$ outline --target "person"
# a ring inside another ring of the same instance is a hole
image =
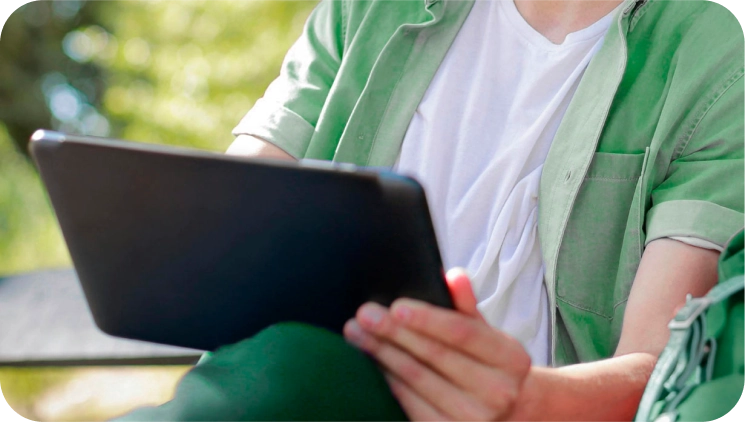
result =
[[[643,394],[635,420],[639,421],[656,420],[663,418],[670,420],[704,421],[718,420],[733,409],[741,397],[745,386],[745,356],[740,345],[745,344],[745,333],[743,305],[745,301],[745,230],[740,230],[726,245],[719,259],[719,282],[703,298],[689,299],[670,323],[670,338],[657,363]]]
[[[668,334],[667,324],[687,295],[702,296],[716,283],[717,257],[728,237],[743,226],[743,34],[734,16],[717,4],[701,1],[622,0],[388,1],[322,1],[310,16],[303,33],[287,55],[280,75],[233,132],[237,137],[227,153],[278,159],[325,159],[370,166],[386,166],[418,178],[426,190],[445,266],[458,267],[446,276],[458,311],[445,310],[403,297],[388,307],[365,303],[343,329],[347,340],[377,360],[393,395],[409,419],[493,420],[498,419],[631,419]],[[262,344],[259,340],[218,352],[206,363],[240,372],[251,366],[222,356]],[[364,409],[348,418],[383,418]],[[257,384],[248,381],[242,397],[251,396]],[[216,400],[234,408],[239,399]],[[187,403],[183,389],[173,402]],[[194,368],[204,380],[208,369]]]

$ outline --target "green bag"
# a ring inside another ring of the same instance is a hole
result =
[[[742,394],[744,385],[745,335],[743,300],[745,264],[744,242],[745,232],[741,230],[730,241],[721,256],[719,264],[719,283],[705,297],[690,299],[669,324],[671,332],[670,338],[657,363],[643,395],[635,420],[644,421],[713,420],[725,415],[736,405]]]

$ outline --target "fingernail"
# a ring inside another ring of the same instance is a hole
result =
[[[385,313],[382,309],[377,306],[373,305],[365,305],[360,311],[359,316],[360,322],[371,325],[376,325],[380,323],[384,317]]]
[[[409,321],[412,315],[413,311],[408,306],[404,305],[398,305],[393,309],[393,313],[395,317],[399,320],[404,322]]]
[[[345,338],[351,343],[359,347],[361,345],[364,335],[363,331],[359,325],[355,320],[350,320],[346,325],[344,330]]]
[[[451,279],[457,278],[458,277],[465,276],[470,278],[465,268],[461,267],[454,267],[447,271],[446,278]]]

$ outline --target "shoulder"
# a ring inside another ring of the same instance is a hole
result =
[[[711,81],[707,86],[711,101],[717,101],[726,91],[731,91],[732,96],[742,98],[738,103],[742,103],[743,92],[741,80],[745,71],[745,40],[742,27],[736,17],[726,8],[712,1],[694,1],[672,2],[667,3],[691,3],[687,7],[687,17],[685,25],[681,25],[684,29],[678,49],[678,55],[681,61],[686,67],[679,70],[683,71],[690,69],[693,77]]]
[[[654,4],[662,3],[664,7],[659,19],[670,22],[670,27],[675,28],[681,35],[679,48],[691,49],[691,51],[704,56],[725,54],[742,67],[744,45],[743,30],[737,18],[726,8],[712,1],[663,1],[655,0]]]
[[[357,37],[372,37],[386,39],[402,25],[408,23],[420,23],[430,17],[425,8],[425,0],[323,0],[322,3],[333,3],[333,7],[338,9],[343,31],[345,45],[349,46]]]
[[[339,6],[350,19],[360,20],[368,15],[374,18],[383,18],[393,20],[398,20],[405,16],[409,12],[417,12],[425,9],[425,0],[326,0],[321,1],[326,2],[338,3]]]
[[[743,67],[743,52],[745,48],[742,29],[736,17],[726,8],[711,1],[683,1],[647,0],[632,18],[628,38],[631,47],[648,56],[654,55],[671,62],[672,67],[690,71],[708,72],[715,67],[731,70]]]
[[[735,86],[739,88],[745,84],[745,36],[742,25],[732,11],[712,0],[646,0],[632,18],[628,35],[630,61],[648,73],[653,73],[667,82],[670,93],[680,104],[688,104],[690,109],[697,103],[704,109],[705,103],[712,103],[724,92]]]
[[[382,24],[388,26],[401,24],[420,17],[425,11],[425,0],[320,0],[317,10],[332,15],[334,19],[340,21],[347,30],[353,34],[360,28],[364,28],[372,24]]]
[[[682,40],[680,48],[691,53],[686,53],[686,62],[693,66],[697,65],[700,72],[694,76],[704,78],[708,75],[716,75],[716,80],[710,88],[712,95],[721,96],[726,90],[736,91],[736,96],[742,98],[743,94],[742,84],[737,84],[745,72],[745,40],[742,27],[736,17],[726,8],[712,1],[683,2],[697,4],[698,7]]]

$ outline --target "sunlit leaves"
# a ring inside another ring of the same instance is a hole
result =
[[[190,0],[122,1],[71,1],[33,2],[22,7],[6,22],[0,41],[0,126],[3,138],[5,159],[0,161],[0,175],[7,182],[0,187],[0,226],[0,251],[25,251],[17,259],[7,253],[0,256],[0,272],[32,268],[65,261],[64,247],[38,181],[26,159],[11,147],[10,138],[24,151],[27,138],[37,127],[51,128],[73,133],[118,137],[136,141],[168,143],[224,151],[232,140],[230,132],[277,74],[284,54],[300,33],[305,20],[316,1]],[[36,215],[35,223],[13,216]],[[37,214],[28,213],[29,209],[45,209]]]
[[[42,72],[36,82],[63,77],[63,81],[41,90],[46,111],[36,109],[18,116],[37,116],[24,127],[11,112],[0,114],[18,143],[25,144],[25,138],[37,127],[42,126],[75,133],[120,137],[140,141],[170,143],[223,151],[232,139],[230,131],[277,74],[284,53],[300,32],[307,15],[315,5],[315,1],[250,1],[246,0],[192,1],[165,0],[161,1],[63,1],[31,3],[23,7],[9,22],[3,36],[2,49],[12,48],[15,40],[28,47],[12,54],[9,71],[23,72],[22,60],[26,60]],[[9,100],[19,105],[21,89],[17,89]],[[48,124],[41,123],[46,116],[52,117]]]
[[[121,49],[109,64],[100,63],[109,76],[103,103],[104,111],[116,120],[120,136],[128,139],[186,145],[215,150],[224,150],[232,139],[230,132],[275,76],[285,52],[300,32],[304,21],[315,2],[253,1],[159,1],[155,2],[112,2],[107,4],[108,12],[102,15],[101,24],[110,30],[109,43],[114,38]]]

